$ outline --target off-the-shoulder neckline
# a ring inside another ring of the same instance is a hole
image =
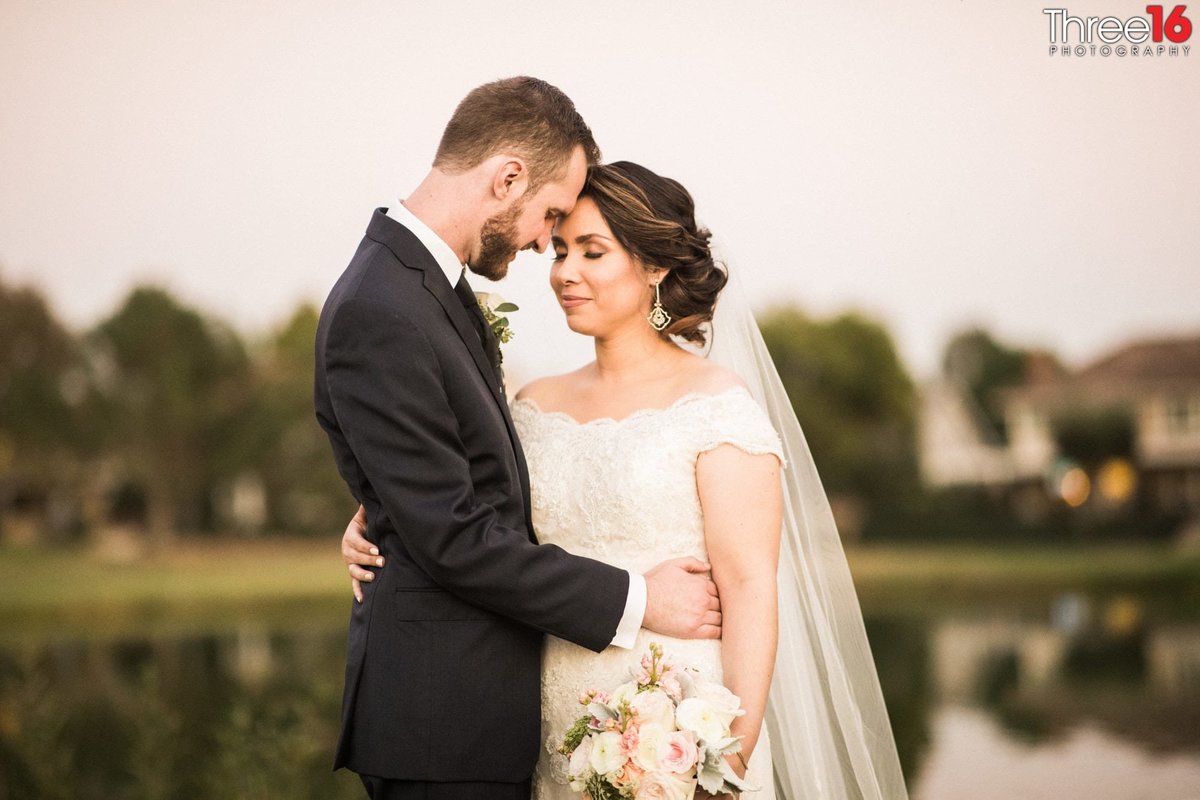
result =
[[[714,393],[695,391],[686,393],[664,407],[659,407],[638,409],[623,417],[618,418],[600,417],[584,421],[580,421],[563,411],[545,411],[535,401],[528,397],[519,398],[513,402],[513,407],[523,404],[542,417],[560,419],[578,427],[584,427],[604,425],[621,425],[632,420],[669,412],[696,401],[720,398],[738,392],[749,394],[748,390],[743,385],[736,385]]]

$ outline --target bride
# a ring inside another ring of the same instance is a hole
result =
[[[572,331],[594,338],[596,360],[573,372],[533,381],[518,394],[511,411],[529,464],[534,523],[539,539],[638,573],[669,558],[692,556],[710,563],[722,604],[723,640],[676,640],[642,630],[633,652],[612,647],[599,654],[551,636],[546,639],[542,678],[543,751],[534,776],[534,798],[555,800],[577,797],[567,786],[566,759],[555,750],[580,710],[577,699],[583,688],[612,688],[627,680],[632,660],[656,640],[677,663],[694,666],[738,695],[746,712],[732,724],[744,747],[729,763],[754,788],[745,798],[905,798],[906,792],[857,601],[829,507],[800,429],[749,311],[709,249],[709,233],[695,223],[693,198],[680,184],[627,161],[591,168],[577,205],[554,229],[551,283]],[[355,584],[372,576],[361,566],[379,563],[356,515],[343,538],[343,554]],[[707,357],[692,352],[709,344]]]

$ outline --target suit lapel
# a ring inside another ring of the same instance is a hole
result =
[[[495,374],[502,393],[504,392],[503,376],[501,370],[501,360],[499,350],[499,343],[484,315],[479,302],[464,277],[453,287],[455,292],[468,311],[468,316],[474,325],[479,336],[483,343],[485,352]]]
[[[531,516],[528,468],[500,383],[467,310],[453,287],[449,284],[434,258],[411,232],[398,222],[386,216],[386,209],[378,208],[367,230],[368,237],[386,246],[405,266],[423,272],[422,285],[440,304],[459,337],[463,342],[498,406],[504,420],[516,460],[524,499],[525,515],[531,539],[535,541]]]
[[[517,463],[520,482],[522,488],[526,522],[531,540],[536,542],[531,515],[531,503],[528,470],[522,448],[497,374],[484,351],[482,342],[469,316],[470,312],[464,306],[457,293],[448,284],[440,269],[425,269],[423,284],[438,301],[446,312],[460,337],[466,345],[477,367],[487,383],[503,417]]]
[[[445,277],[435,265],[434,269],[424,269],[423,286],[435,297],[446,313],[459,336],[463,341],[476,365],[498,403],[502,406],[506,406],[493,368],[484,350],[483,345],[467,310],[452,287],[448,285]]]

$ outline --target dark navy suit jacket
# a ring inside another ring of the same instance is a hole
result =
[[[502,390],[468,311],[432,256],[409,230],[377,209],[351,263],[331,291],[322,312],[316,340],[315,403],[318,420],[330,438],[339,471],[367,513],[369,538],[387,559],[351,615],[341,733],[335,766],[385,778],[428,781],[522,781],[530,776],[540,748],[540,661],[543,632],[598,651],[609,645],[625,607],[629,577],[625,571],[536,542],[531,524],[528,473]]]

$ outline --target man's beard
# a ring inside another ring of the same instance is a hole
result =
[[[480,250],[476,259],[468,265],[471,271],[493,281],[498,281],[506,276],[509,263],[521,247],[516,241],[517,236],[516,221],[523,209],[524,202],[518,202],[511,208],[486,220],[481,230],[480,239]]]

